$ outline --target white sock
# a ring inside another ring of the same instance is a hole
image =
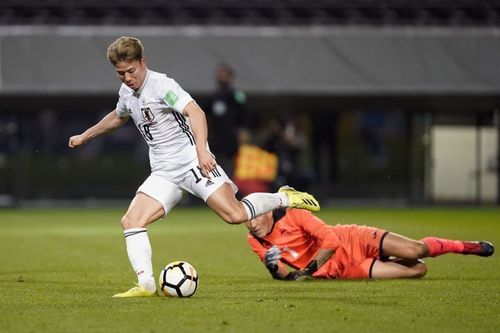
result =
[[[138,284],[149,291],[154,292],[156,291],[156,286],[153,274],[152,261],[152,251],[146,228],[133,228],[124,230],[124,234],[126,242],[126,246],[129,259],[133,269],[138,278]]]
[[[249,220],[250,220],[261,214],[271,211],[277,208],[288,207],[288,199],[285,193],[252,193],[241,200],[246,211]]]

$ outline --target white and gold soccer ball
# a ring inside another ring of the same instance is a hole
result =
[[[192,265],[185,261],[175,261],[166,265],[162,270],[159,277],[159,287],[162,294],[168,297],[191,297],[195,292],[198,285],[198,273]]]

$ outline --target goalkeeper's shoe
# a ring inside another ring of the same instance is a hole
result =
[[[117,298],[136,297],[148,297],[155,296],[157,292],[152,292],[139,285],[136,285],[136,286],[132,288],[125,292],[113,295],[113,298]]]
[[[284,193],[287,197],[289,202],[288,206],[292,208],[296,208],[305,209],[311,211],[320,211],[320,206],[317,200],[311,195],[305,192],[297,191],[292,187],[286,185],[281,187],[278,191],[280,193]]]
[[[460,253],[465,254],[471,254],[480,256],[485,257],[491,256],[494,252],[494,248],[493,244],[490,243],[485,241],[464,241],[463,244],[464,244],[464,248],[462,252]]]

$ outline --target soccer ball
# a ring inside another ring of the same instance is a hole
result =
[[[195,293],[198,283],[198,274],[192,265],[184,261],[175,261],[166,265],[161,272],[159,278],[159,286],[163,295],[169,297],[190,297]]]

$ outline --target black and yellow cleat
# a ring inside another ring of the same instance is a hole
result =
[[[289,203],[288,207],[293,208],[298,208],[316,212],[320,210],[320,206],[317,200],[310,194],[305,192],[301,192],[296,190],[292,187],[286,185],[281,187],[278,191],[279,193],[283,193],[287,196]]]

